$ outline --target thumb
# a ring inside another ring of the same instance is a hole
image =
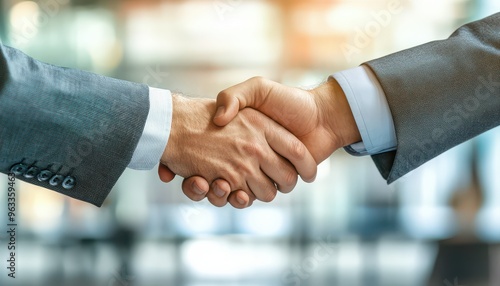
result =
[[[271,86],[272,88],[271,82],[261,77],[255,77],[222,91],[218,94],[216,106],[217,106],[217,111],[214,117],[214,123],[219,126],[225,126],[237,115],[238,111],[247,107],[251,107],[261,111],[261,106],[269,93]]]
[[[214,117],[213,122],[217,125],[222,127],[226,125],[234,119],[240,109],[240,101],[235,95],[229,93],[227,89],[218,94],[216,103],[217,109],[216,113]],[[241,108],[243,108],[246,106],[242,106]]]
[[[160,178],[160,180],[166,183],[170,182],[174,179],[175,175],[167,166],[160,163],[158,169],[158,174]]]
[[[308,114],[316,106],[310,92],[296,88],[292,88],[261,77],[255,77],[246,81],[221,91],[218,95],[216,104],[217,110],[213,120],[214,124],[222,127],[226,125],[234,119],[240,110],[249,107],[259,111],[275,121],[293,133],[300,133],[300,129],[296,125],[297,122],[307,120],[311,118]]]

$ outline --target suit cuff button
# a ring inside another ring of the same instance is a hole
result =
[[[10,172],[17,176],[23,175],[26,171],[28,168],[28,166],[24,164],[20,163],[11,167]]]
[[[29,168],[23,175],[25,178],[30,179],[34,178],[39,173],[39,169],[36,167],[33,166]]]
[[[49,180],[52,176],[53,175],[51,171],[47,170],[44,170],[40,172],[37,177],[38,181],[43,182]]]
[[[60,184],[64,179],[64,176],[60,175],[55,175],[50,179],[49,184],[52,186],[56,186]]]
[[[75,186],[76,182],[76,179],[74,177],[68,176],[63,180],[62,187],[66,189],[71,189]]]

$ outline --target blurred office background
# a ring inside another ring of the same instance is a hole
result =
[[[0,262],[0,285],[76,285],[131,286],[176,285],[180,286],[369,285],[415,286],[420,285],[500,285],[499,269],[500,253],[496,243],[500,240],[500,132],[494,130],[453,149],[390,186],[386,185],[369,157],[355,158],[340,150],[320,166],[316,183],[300,183],[292,193],[278,196],[272,204],[256,203],[249,209],[216,208],[206,202],[192,203],[182,193],[179,178],[169,185],[158,182],[156,170],[148,172],[127,170],[101,208],[70,199],[53,192],[18,182],[17,279],[7,278],[6,213],[7,177],[0,175]],[[498,0],[310,0],[306,1],[290,0],[164,0],[51,0],[33,1],[3,0],[0,4],[0,34],[2,41],[44,61],[181,92],[190,96],[214,98],[220,90],[258,74],[289,85],[310,88],[324,80],[331,73],[356,66],[365,61],[430,41],[446,38],[460,25],[500,11]]]

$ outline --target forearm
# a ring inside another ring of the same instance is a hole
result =
[[[376,75],[384,91],[393,116],[397,136],[398,148],[396,153],[374,156],[375,162],[389,183],[445,151],[479,134],[500,124],[500,40],[500,13],[479,21],[466,25],[457,30],[449,39],[433,42],[397,53],[366,63]]]
[[[0,61],[0,137],[2,141],[0,148],[0,171],[8,174],[13,166],[20,163],[28,167],[49,171],[52,176],[73,177],[76,182],[72,188],[64,188],[60,182],[54,186],[49,183],[50,179],[34,177],[19,174],[19,179],[98,205],[102,203],[118,178],[129,163],[143,129],[149,111],[148,86],[141,85],[104,77],[85,72],[57,67],[41,63],[12,48],[1,46]]]

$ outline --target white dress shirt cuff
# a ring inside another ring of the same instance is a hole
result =
[[[128,167],[132,169],[141,170],[149,170],[158,164],[167,144],[171,128],[172,114],[172,97],[170,91],[149,87],[149,96],[150,106],[148,115],[143,132]]]
[[[339,72],[331,75],[339,83],[345,94],[349,104],[362,138],[362,141],[345,147],[345,151],[355,156],[372,155],[395,150],[397,146],[395,130],[391,113],[384,93],[377,79],[371,70],[367,66],[362,66]]]

